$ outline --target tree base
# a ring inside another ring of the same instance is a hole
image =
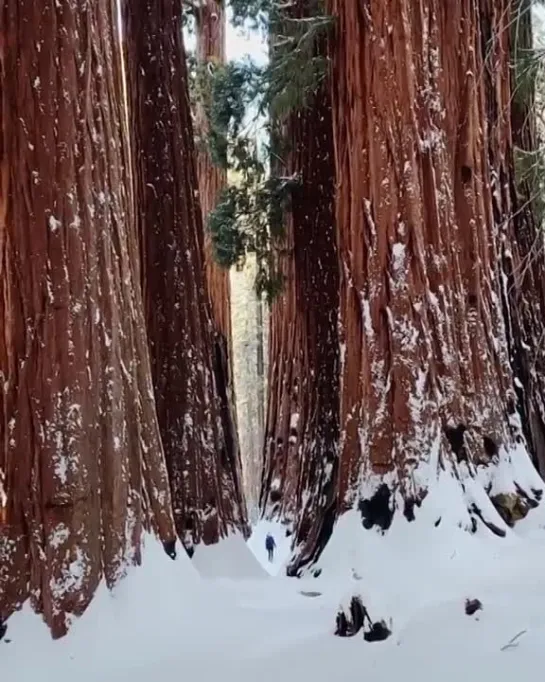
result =
[[[532,515],[535,523],[545,528],[545,507],[542,503],[545,485],[533,465],[523,445],[518,443],[509,450],[502,447],[483,464],[473,464],[473,457],[459,462],[437,442],[434,446],[429,461],[421,463],[402,479],[396,470],[383,476],[368,474],[363,488],[352,496],[352,509],[359,514],[363,529],[383,535],[389,534],[392,526],[404,521],[409,524],[426,525],[431,536],[448,528],[459,528],[473,535],[481,528],[500,538],[505,538],[515,526]],[[334,558],[326,549],[335,533],[341,515],[335,505],[330,523],[323,522],[312,546],[304,543],[296,547],[287,571],[290,576],[319,575],[324,567],[321,557],[324,551],[336,563]]]

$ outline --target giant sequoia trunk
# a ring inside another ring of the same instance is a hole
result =
[[[197,48],[197,62],[200,69],[215,68],[225,64],[225,0],[206,0],[195,7]],[[221,192],[227,184],[227,171],[213,164],[205,141],[208,134],[208,124],[206,110],[203,102],[197,102],[196,115],[196,128],[200,143],[197,147],[197,174],[200,201],[205,227],[210,213],[216,206]],[[213,319],[217,333],[221,334],[225,340],[230,354],[232,345],[231,337],[230,285],[229,270],[218,266],[214,261],[211,241],[207,230],[205,230],[205,264],[209,293],[211,298]]]
[[[355,1],[330,0],[329,7],[338,22],[332,43],[334,132],[337,178],[337,231],[341,271],[340,326],[342,354],[341,385],[341,447],[337,507],[339,512],[358,505],[366,528],[388,528],[396,509],[401,508],[409,521],[443,471],[457,477],[468,513],[459,521],[468,528],[474,528],[480,519],[499,534],[515,520],[537,502],[539,479],[528,463],[518,418],[502,303],[504,275],[501,268],[500,244],[510,245],[511,208],[504,184],[510,180],[509,73],[509,0],[425,0]],[[482,480],[481,492],[466,482],[473,477]]]
[[[241,467],[225,372],[227,352],[226,343],[214,333],[203,265],[203,234],[202,217],[197,195],[197,180],[182,27],[181,4],[176,0],[142,0],[126,4],[129,100],[133,133],[138,221],[142,244],[145,305],[157,410],[170,478],[176,527],[188,551],[198,542],[213,543],[234,528],[246,529],[246,515],[241,486]]]
[[[113,0],[82,3],[24,0],[5,0],[0,11],[0,331],[0,414],[0,620],[29,597],[57,637],[67,630],[70,615],[83,613],[103,576],[110,587],[122,575],[126,562],[139,562],[141,530],[153,518],[162,540],[173,547],[175,536],[166,468],[157,424],[139,284],[138,245],[127,175],[127,142],[122,124],[121,63]]]
[[[298,187],[293,191],[287,225],[287,240],[284,258],[285,291],[273,305],[271,313],[268,399],[264,470],[260,503],[267,517],[278,517],[295,525],[294,543],[298,548],[293,568],[313,556],[321,542],[323,528],[333,520],[330,510],[334,495],[338,461],[339,415],[339,348],[337,337],[339,277],[334,224],[334,156],[332,142],[331,103],[326,79],[304,108],[290,115],[284,125],[283,135],[288,148],[286,174],[298,176]],[[306,17],[310,3],[305,0],[293,8],[298,18]],[[317,44],[316,55],[325,53],[325,44]]]

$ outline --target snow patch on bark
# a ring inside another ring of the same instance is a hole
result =
[[[48,545],[56,549],[69,540],[70,536],[70,529],[64,523],[60,523],[50,532],[48,540]]]
[[[62,226],[62,222],[55,217],[52,213],[49,217],[48,221],[48,225],[50,229],[53,233],[58,231]]]
[[[90,564],[88,556],[79,545],[72,550],[73,560],[67,550],[63,564],[59,571],[58,576],[56,573],[50,580],[50,588],[53,599],[55,601],[64,599],[68,594],[79,595],[80,598],[85,597],[84,588],[89,575],[89,568]],[[57,541],[61,543],[69,540],[69,532],[64,537],[64,540]]]
[[[0,468],[0,519],[1,517],[1,510],[5,508],[7,504],[7,495],[5,491],[5,474],[2,468]]]

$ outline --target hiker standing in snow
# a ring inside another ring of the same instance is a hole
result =
[[[268,558],[269,562],[273,561],[274,554],[274,550],[276,546],[275,541],[273,537],[269,532],[266,537],[265,543],[266,549],[268,553]]]

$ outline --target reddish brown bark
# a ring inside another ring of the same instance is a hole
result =
[[[0,620],[29,597],[57,637],[67,630],[70,615],[84,612],[102,576],[110,587],[123,573],[126,562],[140,561],[140,536],[151,515],[164,542],[175,540],[167,475],[154,406],[139,281],[137,240],[127,174],[127,149],[121,101],[121,58],[116,33],[116,3],[106,0],[80,4],[27,0],[5,0],[0,13],[1,196],[0,201],[0,373],[3,389],[0,393],[0,470],[2,474],[0,541]]]
[[[241,483],[241,465],[225,374],[227,347],[214,333],[203,265],[203,233],[202,216],[198,202],[194,147],[182,29],[181,3],[176,0],[143,0],[126,4],[126,19],[131,125],[134,135],[135,177],[139,228],[142,240],[146,314],[157,410],[170,478],[177,532],[188,550],[201,541],[207,544],[215,542],[234,528],[246,531],[246,512]]]
[[[225,63],[225,26],[226,22],[224,0],[205,0],[195,8],[197,47],[197,63],[201,69],[216,68]],[[201,142],[197,147],[197,172],[200,201],[205,228],[210,213],[216,206],[221,193],[227,183],[227,171],[213,164],[205,142],[208,131],[208,122],[203,102],[197,102],[196,113],[196,129]],[[212,314],[216,330],[226,339],[229,352],[232,346],[231,333],[230,288],[229,270],[218,266],[214,261],[213,250],[208,230],[205,229],[205,260],[206,274],[212,306]]]
[[[333,519],[329,510],[334,499],[338,465],[339,415],[339,348],[337,337],[339,274],[334,221],[334,159],[332,137],[331,101],[326,80],[310,98],[305,107],[288,118],[282,132],[288,148],[286,176],[298,175],[299,182],[291,197],[291,210],[288,216],[286,252],[284,258],[285,290],[280,298],[273,303],[270,328],[269,393],[261,505],[267,517],[277,516],[294,524],[296,553],[291,571],[306,563],[321,549],[322,537],[328,537],[331,530],[323,532]],[[291,8],[297,17],[307,17],[309,4],[306,0]],[[316,55],[325,52],[325,43],[316,46]]]
[[[392,0],[388,2],[330,0],[329,7],[338,22],[332,43],[334,132],[337,175],[337,231],[342,274],[340,312],[343,354],[341,418],[342,442],[338,505],[343,511],[359,501],[366,526],[388,527],[394,506],[404,506],[407,518],[412,518],[414,504],[419,504],[442,466],[466,467],[475,476],[474,465],[494,465],[499,447],[510,449],[522,439],[514,417],[515,399],[501,302],[503,285],[499,251],[512,208],[500,184],[510,170],[501,164],[511,153],[509,121],[509,1],[465,0],[451,4],[436,0]],[[389,486],[382,505],[369,504],[369,498],[385,480]],[[483,72],[487,73],[493,87],[486,87]],[[421,465],[433,464],[424,477]],[[487,118],[491,108],[498,113],[494,119]],[[373,515],[380,505],[380,519]]]

